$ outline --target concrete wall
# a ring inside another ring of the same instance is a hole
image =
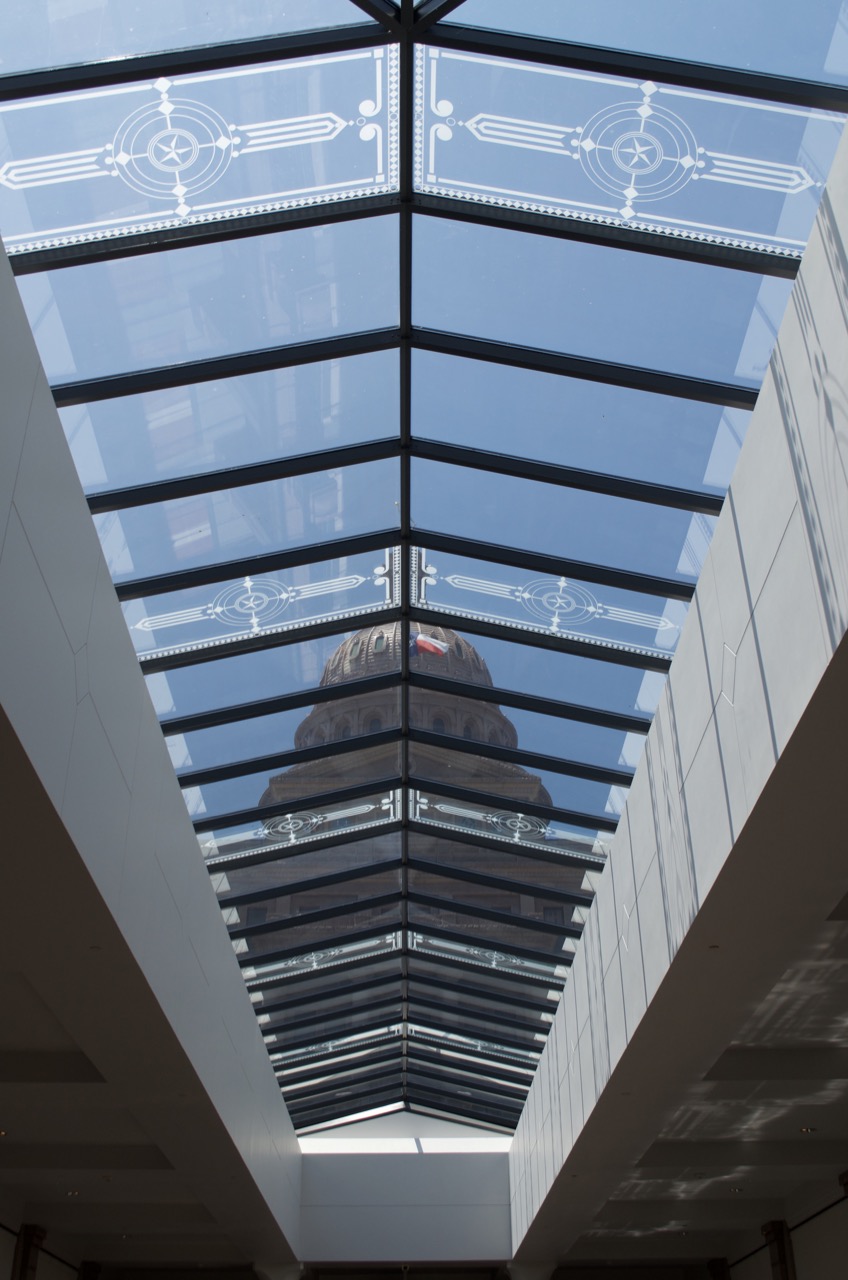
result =
[[[91,879],[127,945],[121,960],[134,975],[139,969],[243,1163],[233,1167],[295,1247],[299,1222],[299,1147],[279,1093],[150,701],[5,255],[0,254],[0,385],[3,390],[0,434],[0,704]],[[105,1056],[121,1054],[123,1034],[97,1009],[85,1007],[86,997],[65,967],[55,965],[63,929],[71,924],[51,899],[51,881],[32,864],[39,852],[17,844],[8,850],[4,874],[13,877],[12,901],[31,903],[34,892],[41,908],[39,920],[56,911],[56,936],[47,935],[32,964],[48,963],[53,950],[50,999],[76,1002],[80,1020],[97,1021],[112,1045],[102,1044],[98,1061],[104,1075],[110,1074]],[[173,1115],[163,1104],[157,1120],[176,1143],[181,1123],[179,1095],[172,1101]],[[224,1169],[215,1193],[222,1205],[228,1201]],[[95,983],[88,993],[89,1006],[97,1000]],[[68,937],[68,966],[76,939]],[[182,1119],[189,1124],[189,1108],[183,1104]],[[128,1022],[127,1037],[139,1028]]]
[[[324,1262],[499,1262],[511,1257],[509,1225],[509,1175],[507,1154],[450,1154],[442,1155],[308,1155],[303,1158],[301,1243],[303,1259],[313,1263]]]
[[[613,847],[609,865],[596,884],[597,897],[510,1153],[513,1241],[519,1246],[545,1203],[566,1162],[696,919],[703,908],[845,632],[848,621],[848,288],[848,143],[842,143],[747,437]],[[817,847],[803,877],[810,893],[795,904],[784,900],[797,872],[790,864],[758,873],[765,900],[783,873],[784,928],[830,909],[843,891],[833,851]],[[685,1058],[686,1046],[679,1045],[688,1009],[666,1027],[667,1056]],[[616,1139],[620,1149],[637,1140],[638,1119],[622,1114]],[[654,1077],[659,1082],[666,1065],[661,1059]],[[737,915],[728,897],[727,920]]]

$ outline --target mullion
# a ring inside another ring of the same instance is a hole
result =
[[[504,1060],[476,1050],[463,1051],[472,1061],[457,1061],[454,1057],[447,1061],[432,1046],[419,1044],[411,1049],[410,1060],[444,1067],[449,1070],[455,1070],[473,1074],[478,1069],[482,1070],[484,1077],[497,1081],[516,1084],[526,1092],[531,1087],[536,1065],[523,1064],[524,1076],[517,1075],[515,1071],[510,1071]]]
[[[169,389],[256,372],[265,372],[335,359],[350,355],[365,354],[396,348],[399,343],[399,329],[391,327],[328,338],[274,346],[152,367],[146,369],[54,384],[51,389],[57,408],[69,407],[151,391]]]
[[[553,700],[535,695],[528,695],[496,687],[469,683],[461,680],[424,673],[411,672],[410,683],[413,688],[425,689],[503,706],[508,706],[537,713],[628,733],[647,734],[652,720],[650,716],[609,711],[596,707]]]
[[[435,733],[428,730],[414,728],[409,730],[409,737],[412,742],[447,749],[455,752],[522,765],[528,770],[539,769],[606,785],[628,787],[633,781],[634,771],[592,765],[581,761],[565,759],[459,737],[446,733]]]
[[[433,27],[421,40],[425,44],[486,55],[504,56],[554,66],[628,78],[634,76],[640,81],[652,80],[721,95],[734,94],[760,100],[848,113],[848,88],[799,78],[618,49],[496,31],[464,27],[459,24]]]
[[[264,807],[252,806],[248,809],[236,811],[216,817],[206,817],[193,820],[194,831],[198,833],[251,823],[295,812],[301,809],[325,808],[332,804],[341,803],[386,791],[396,790],[400,784],[400,777],[394,776],[390,778],[363,782],[347,787],[291,799]],[[207,866],[216,866],[228,861],[224,854],[220,859],[211,858],[207,860]],[[348,840],[360,838],[353,830],[346,836]],[[328,847],[315,841],[310,841],[309,847]],[[336,836],[327,836],[326,840],[336,843]]]
[[[516,1018],[484,1010],[473,1010],[461,1005],[452,1006],[439,1001],[426,998],[413,993],[410,999],[411,1005],[438,1013],[449,1014],[482,1022],[489,1028],[503,1026],[509,1029],[526,1033],[531,1036],[547,1034],[552,1024]]]
[[[343,686],[330,685],[238,704],[227,704],[199,712],[159,717],[160,726],[164,735],[182,735],[228,724],[241,723],[247,720],[335,701],[352,696],[362,697],[391,688],[400,688],[400,672],[392,672],[368,677]]]
[[[558,890],[548,886],[540,886],[527,882],[514,881],[506,877],[493,875],[463,867],[457,867],[446,865],[420,858],[414,858],[409,861],[409,869],[451,880],[484,886],[508,893],[531,896],[564,905],[589,908],[594,900],[594,894],[590,892]]]
[[[531,1080],[510,1080],[501,1076],[489,1075],[476,1069],[469,1063],[464,1067],[411,1054],[410,1059],[411,1068],[444,1080],[449,1081],[453,1072],[465,1083],[472,1083],[476,1080],[483,1080],[483,1087],[489,1088],[492,1092],[503,1091],[505,1095],[518,1099],[525,1098],[531,1086]],[[434,1070],[438,1065],[439,1071]]]
[[[413,970],[410,975],[410,981],[414,989],[418,985],[430,987],[437,991],[447,991],[470,1000],[487,1000],[496,1005],[506,1005],[543,1014],[554,1015],[559,1002],[534,1000],[524,996],[520,997],[497,991],[493,991],[468,983],[453,982]]]
[[[228,928],[229,936],[234,939],[248,939],[276,933],[283,933],[290,930],[353,914],[364,909],[373,910],[398,903],[401,896],[399,890],[365,899],[358,899],[313,911],[251,925],[240,925]]]
[[[92,514],[99,514],[205,495],[332,470],[395,457],[398,452],[398,441],[392,437],[317,452],[270,459],[260,462],[202,472],[111,490],[100,490],[87,496],[87,503]]]
[[[305,1093],[302,1098],[292,1099],[286,1098],[286,1105],[293,1120],[301,1112],[313,1109],[321,1105],[325,1099],[335,1097],[341,1091],[348,1089],[354,1089],[366,1082],[356,1081],[348,1085],[338,1083],[326,1088],[317,1089],[312,1093]],[[374,1073],[369,1082],[391,1080],[400,1080],[400,1071],[398,1065]],[[367,1095],[362,1092],[356,1092],[350,1095],[350,1100],[356,1101]],[[377,1092],[392,1087],[385,1084],[373,1088],[370,1092]]]
[[[446,941],[458,943],[463,946],[495,952],[500,952],[523,959],[527,959],[553,969],[562,966],[570,966],[573,962],[573,955],[567,952],[549,953],[507,942],[466,934],[459,930],[452,930],[426,922],[426,924],[410,923],[410,929]],[[550,974],[550,985],[556,985],[560,980]],[[549,981],[546,975],[542,981]],[[458,956],[457,962],[462,963]],[[522,923],[516,919],[515,923]]]
[[[443,1095],[422,1089],[410,1092],[409,1101],[412,1106],[416,1106],[426,1113],[452,1118],[458,1116],[469,1120],[477,1126],[482,1121],[498,1126],[509,1133],[513,1133],[520,1117],[521,1110],[499,1109],[489,1106],[481,1111],[473,1109],[469,1106],[463,1106],[452,1100],[446,1101]]]
[[[238,854],[225,853],[205,859],[205,866],[210,875],[223,871],[237,870],[291,860],[338,847],[343,848],[376,837],[394,834],[401,830],[399,821],[384,821],[378,820],[353,829],[335,832],[323,837],[306,837],[298,844],[289,844],[280,836],[280,843],[267,848]],[[255,821],[267,818],[268,809],[253,810],[252,817]],[[372,784],[366,793],[372,794],[376,788]],[[286,808],[285,813],[295,812],[290,808]]]
[[[723,495],[685,489],[562,465],[426,439],[418,438],[413,441],[413,456],[437,462],[585,492],[708,515],[719,515],[723,505]]]
[[[519,915],[514,916],[507,912],[470,904],[463,901],[415,890],[408,893],[409,902],[439,911],[447,910],[457,914],[498,924],[506,928],[513,927],[558,938],[569,937],[578,940],[582,935],[582,926],[567,924],[556,924]],[[555,959],[557,953],[551,953]]]
[[[307,1073],[312,1073],[316,1076],[327,1076],[346,1073],[398,1057],[398,1044],[396,1035],[373,1041],[373,1049],[366,1045],[357,1050],[356,1047],[339,1050],[307,1060],[303,1064],[287,1068],[280,1064],[275,1064],[274,1068],[277,1080],[284,1092],[290,1087],[309,1082],[311,1077]],[[387,1049],[386,1044],[391,1044],[391,1048]],[[357,1054],[356,1059],[351,1056]]]
[[[292,1120],[297,1130],[323,1126],[352,1114],[402,1100],[399,1088],[386,1087],[375,1092],[371,1091],[347,1099],[337,1107],[316,1104],[311,1107],[298,1108],[292,1116]],[[367,1105],[357,1107],[351,1104],[362,1103]]]
[[[322,979],[344,981],[348,973],[392,962],[398,959],[400,953],[387,951],[337,961],[320,968],[282,975],[261,975],[252,979],[245,976],[245,987],[251,993],[273,990],[282,986],[296,988],[300,982],[313,981],[320,975]],[[380,930],[375,936],[380,936],[384,930]]]
[[[398,532],[396,528],[284,550],[278,550],[247,557],[144,577],[119,580],[114,583],[118,599],[124,602],[152,596],[158,596],[247,577],[251,577],[382,550],[397,543]]]
[[[491,1030],[486,1034],[480,1033],[480,1038],[484,1040],[496,1050],[503,1050],[505,1056],[509,1056],[511,1050],[524,1055],[533,1054],[537,1061],[544,1048],[543,1042],[532,1045],[523,1041],[515,1040]],[[454,1026],[442,1022],[428,1013],[424,1019],[416,1020],[411,1018],[422,1035],[430,1035],[435,1040],[445,1043],[440,1033],[444,1032],[448,1036],[460,1036],[464,1034]],[[475,1040],[475,1034],[470,1028],[466,1035],[467,1040]]]
[[[291,1096],[295,1100],[301,1096],[305,1097],[309,1096],[310,1090],[324,1086],[324,1077],[327,1077],[327,1086],[332,1088],[332,1081],[341,1078],[357,1076],[364,1072],[372,1072],[375,1067],[391,1064],[390,1069],[394,1071],[400,1071],[400,1055],[396,1052],[389,1054],[374,1055],[367,1065],[359,1067],[356,1072],[347,1071],[340,1067],[331,1071],[318,1073],[320,1077],[320,1082],[314,1085],[311,1077],[306,1077],[301,1081],[292,1082],[288,1081],[281,1087],[287,1102]]]
[[[399,1003],[399,997],[387,995],[372,1002],[328,1013],[321,1013],[295,1020],[264,1024],[260,1028],[263,1038],[273,1034],[296,1032],[315,1026],[331,1027],[333,1022],[350,1020],[353,1016],[371,1014],[395,1006]],[[278,1046],[271,1046],[275,1050],[279,1048],[284,1051],[287,1047],[284,1042]],[[354,1033],[358,1028],[350,1027],[344,1034]]]
[[[413,347],[417,349],[550,373],[707,403],[729,408],[753,409],[759,390],[740,385],[598,359],[434,329],[414,327],[412,337]]]
[[[416,1076],[426,1082],[432,1081],[436,1085],[440,1085],[447,1091],[453,1085],[472,1089],[483,1094],[487,1094],[494,1098],[502,1098],[522,1105],[526,1096],[526,1090],[521,1094],[495,1086],[476,1081],[473,1076],[465,1079],[454,1079],[419,1067],[414,1069]]]
[[[606,861],[598,855],[586,856],[568,851],[547,851],[539,846],[524,846],[519,841],[511,840],[506,836],[477,832],[458,826],[412,820],[409,829],[417,834],[439,837],[447,841],[470,845],[484,850],[497,850],[513,853],[517,856],[562,867],[573,867],[585,870],[602,871]],[[426,790],[438,793],[439,789],[434,785]],[[530,813],[529,806],[524,806],[521,812]]]
[[[358,23],[343,27],[263,36],[106,59],[101,61],[20,72],[0,76],[0,102],[123,84],[165,75],[169,78],[239,66],[357,49],[389,42],[389,34],[377,26]]]
[[[322,1044],[323,1038],[313,1036],[297,1040],[280,1047],[272,1045],[266,1046],[268,1052],[272,1059],[298,1052],[303,1050],[307,1051]],[[355,1029],[352,1029],[345,1033],[345,1038],[382,1030],[389,1023],[395,1026],[397,1018],[372,1020]],[[353,1042],[348,1051],[354,1050],[358,1047],[357,1042]],[[284,1065],[283,1062],[274,1063],[275,1066]]]
[[[522,801],[520,812],[546,820],[585,828],[590,831],[603,830],[611,833],[615,831],[618,819],[609,814],[585,814],[535,803]],[[436,794],[455,799],[464,800],[496,811],[507,812],[505,798],[471,788],[412,776],[409,783],[412,788],[431,794]],[[550,857],[560,864],[561,855],[552,853]],[[598,860],[593,858],[591,865],[596,867]],[[544,861],[544,851],[540,850],[539,855]],[[528,851],[528,856],[533,856],[532,852]]]
[[[443,1090],[420,1083],[414,1091],[420,1094],[442,1099],[442,1110],[451,1110],[453,1105],[453,1097],[448,1090]],[[508,1101],[500,1098],[497,1102],[486,1102],[482,1104],[502,1113],[515,1112],[516,1115],[520,1113],[523,1107],[523,1102],[517,1099]],[[462,1099],[466,1106],[472,1106],[470,1101]]]
[[[222,910],[229,908],[249,905],[266,900],[292,896],[296,894],[313,891],[377,876],[400,869],[401,863],[400,858],[382,862],[370,863],[364,866],[346,869],[296,882],[279,884],[269,888],[219,897],[218,902]]]
[[[271,771],[277,771],[299,763],[322,760],[338,756],[355,754],[359,751],[399,742],[402,736],[400,728],[394,728],[313,746],[294,749],[265,756],[243,759],[222,765],[178,771],[177,779],[182,788],[200,786]],[[376,790],[381,789],[377,783]]]
[[[334,985],[325,991],[315,992],[286,1001],[270,1002],[255,1006],[256,1015],[267,1014],[282,1014],[301,1007],[309,1007],[331,1000],[340,1000],[350,996],[366,993],[386,985],[400,982],[400,971],[392,974],[387,974],[377,978],[354,984]]]
[[[394,605],[357,615],[343,614],[318,622],[309,622],[284,629],[269,628],[237,639],[215,639],[182,647],[175,645],[162,651],[153,651],[138,654],[139,666],[144,673],[161,672],[279,647],[284,647],[334,635],[361,625],[375,626],[381,624],[389,625],[398,619],[398,610]]]
[[[250,968],[256,970],[254,981],[273,976],[262,971],[301,955],[306,955],[327,949],[311,941],[293,947],[262,954],[241,955],[237,957],[240,968]],[[399,926],[397,922],[387,922],[346,934],[338,941],[348,945],[375,939],[397,930]],[[381,958],[388,958],[393,953],[385,953]],[[350,904],[355,910],[357,904]]]
[[[565,985],[565,980],[556,976],[552,973],[545,975],[507,970],[494,970],[484,962],[473,957],[435,953],[415,949],[410,952],[411,959],[449,969],[453,975],[468,973],[490,975],[494,981],[517,984],[541,986],[546,989],[556,989],[561,992]],[[429,926],[415,926],[415,931],[425,937],[444,938],[444,932]],[[467,944],[467,939],[453,936],[447,940],[458,941]],[[493,950],[507,950],[502,947],[492,947]],[[562,959],[567,958],[564,952]],[[571,957],[567,957],[570,964]]]

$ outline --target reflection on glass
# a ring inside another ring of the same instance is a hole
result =
[[[511,229],[455,223],[447,219],[418,216],[414,228],[414,323],[424,327],[689,376],[757,387],[762,380],[791,288],[791,282],[694,262],[533,235]]]
[[[378,553],[349,556],[343,561],[328,561],[273,574],[266,573],[243,579],[184,590],[125,603],[125,619],[139,656],[154,655],[158,658],[224,646],[257,634],[286,634],[310,623],[351,618],[399,604],[398,581],[399,550],[389,547],[381,558]]]
[[[412,569],[414,602],[431,610],[493,622],[585,643],[588,648],[621,650],[653,657],[669,657],[675,650],[687,605],[636,592],[563,578],[543,577],[509,566],[480,562],[457,556],[414,549]],[[684,545],[684,553],[692,556],[692,568],[684,564],[684,572],[693,573],[708,544],[709,527],[703,531],[701,547],[692,536]],[[705,517],[696,517],[689,524],[698,532]]]
[[[417,48],[417,190],[573,218],[775,251],[799,258],[812,226],[823,185],[840,137],[842,118],[830,113],[708,93],[690,89],[444,49]]]
[[[126,487],[297,456],[391,437],[397,434],[398,360],[396,351],[380,351],[335,360],[209,381],[60,409],[60,415],[81,481],[88,492]]]
[[[803,6],[782,5],[776,22],[774,0],[710,0],[710,4],[680,4],[680,0],[644,0],[637,6],[630,0],[595,0],[590,4],[563,4],[561,0],[536,0],[530,5],[521,0],[467,0],[446,19],[448,23],[514,32],[528,36],[613,47],[623,50],[838,83],[848,81],[848,38],[844,0],[808,0]]]
[[[534,1049],[524,1049],[509,1047],[469,1034],[463,1035],[458,1032],[443,1030],[424,1024],[409,1024],[409,1034],[415,1041],[441,1043],[469,1051],[477,1051],[499,1057],[503,1056],[526,1061],[536,1061],[543,1048],[542,1042]]]
[[[252,0],[249,5],[235,6],[227,0],[205,0],[201,6],[184,0],[65,0],[61,5],[51,4],[49,17],[36,21],[32,6],[14,4],[4,12],[3,44],[0,53],[0,70],[3,74],[173,50],[239,40],[369,22],[367,18],[347,0],[287,0],[282,8],[277,0]]]
[[[149,255],[93,263],[18,278],[17,282],[48,377],[52,380],[93,378],[126,372],[390,326],[397,322],[396,252],[397,221],[391,215],[172,249]]]
[[[308,1046],[285,1052],[275,1052],[271,1054],[271,1060],[275,1067],[286,1067],[308,1058],[320,1058],[323,1054],[336,1053],[347,1049],[354,1053],[399,1036],[402,1030],[401,1024],[389,1024],[384,1027],[363,1033],[319,1040]],[[278,1070],[278,1077],[282,1074]]]
[[[389,528],[398,524],[399,465],[395,459],[383,459],[328,471],[318,471],[279,480],[112,511],[93,518],[114,581],[165,573],[314,544],[319,555],[321,543]]]
[[[246,982],[252,998],[262,989],[279,985],[287,979],[293,979],[320,971],[338,969],[346,964],[383,956],[389,956],[399,951],[402,945],[402,936],[400,930],[392,930],[370,939],[357,939],[307,953],[267,963],[261,966],[247,966],[242,968],[242,975]]]
[[[6,247],[11,253],[198,224],[391,191],[397,188],[397,115],[388,108],[397,93],[398,47],[388,46],[213,72],[184,75],[0,105],[0,149],[11,157],[0,170],[0,214]]]
[[[608,473],[667,486],[722,494],[727,488],[751,415],[747,411],[628,389],[613,385],[423,351],[413,351],[413,432],[416,437],[597,472]]]
[[[452,828],[483,835],[494,843],[486,855],[485,869],[498,875],[504,846],[494,842],[508,842],[519,849],[536,849],[548,854],[562,854],[581,861],[581,865],[603,867],[609,850],[609,842],[599,835],[581,831],[560,822],[523,813],[519,810],[496,809],[439,796],[436,785],[432,791],[411,791],[410,812],[415,821],[449,833]],[[582,885],[582,874],[571,880],[565,866],[525,865],[518,874],[520,878],[561,888]],[[439,859],[445,854],[439,849],[451,850],[450,843],[439,841],[419,849],[413,836],[409,848],[416,851],[416,856]],[[471,865],[475,864],[474,852],[467,845],[458,846],[462,860]]]
[[[567,965],[557,964],[554,956],[549,964],[501,951],[495,946],[483,944],[475,945],[472,941],[462,942],[429,936],[426,930],[410,930],[409,943],[411,950],[424,956],[433,956],[450,960],[455,964],[486,970],[491,970],[523,977],[533,981],[562,986],[567,976]]]

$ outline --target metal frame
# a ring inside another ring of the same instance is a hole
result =
[[[420,746],[575,777],[607,787],[628,787],[632,771],[459,738],[411,727],[412,699],[433,694],[532,712],[621,734],[647,734],[651,717],[456,680],[413,669],[408,652],[411,623],[662,673],[668,670],[668,655],[569,637],[417,603],[410,574],[414,549],[685,602],[692,600],[694,582],[571,559],[566,546],[543,553],[412,526],[413,462],[418,459],[559,488],[565,502],[571,490],[713,517],[721,511],[722,495],[431,439],[412,420],[412,352],[429,352],[748,411],[757,400],[757,388],[425,328],[413,324],[413,237],[416,218],[441,218],[790,279],[797,273],[798,256],[687,240],[677,236],[433,196],[413,190],[415,42],[664,82],[816,108],[848,111],[848,89],[692,62],[467,28],[446,20],[461,0],[353,0],[364,19],[345,28],[249,40],[0,77],[0,102],[142,79],[395,43],[401,59],[399,190],[392,194],[20,253],[11,262],[19,275],[383,215],[398,221],[398,323],[384,328],[58,384],[52,394],[61,408],[381,351],[397,352],[400,392],[394,436],[90,493],[87,501],[95,516],[239,489],[248,503],[250,486],[396,459],[400,500],[397,527],[116,582],[117,597],[126,602],[372,553],[399,548],[401,596],[384,609],[140,655],[144,673],[160,672],[382,625],[400,625],[400,669],[380,676],[162,717],[165,735],[183,735],[293,710],[398,689],[399,726],[343,741],[184,769],[179,782],[189,788],[335,758],[343,784],[345,760],[369,748],[396,747],[391,776],[194,820],[198,835],[271,821],[399,791],[399,815],[325,835],[206,859],[211,873],[236,871],[360,844],[364,864],[310,875],[311,864],[290,884],[274,884],[272,870],[260,887],[221,894],[223,910],[395,875],[401,888],[306,913],[229,928],[234,941],[268,937],[276,950],[238,956],[249,990],[271,993],[256,1011],[269,1017],[263,1035],[284,1038],[271,1054],[303,1051],[302,1060],[274,1067],[299,1129],[312,1129],[386,1102],[491,1128],[512,1130],[532,1078],[533,1062],[544,1042],[526,1043],[509,1034],[545,1035],[556,1005],[546,992],[562,989],[571,951],[544,951],[545,939],[579,939],[591,891],[533,883],[534,864],[599,872],[605,855],[581,842],[615,830],[617,818],[522,801],[521,815],[576,828],[573,840],[527,842],[413,817],[412,790],[497,812],[518,812],[518,804],[470,786],[424,779],[425,765],[411,754]],[[462,884],[549,901],[565,908],[563,924],[514,915],[485,903],[463,903]],[[346,948],[333,959],[328,941],[276,947],[292,930],[390,908],[390,919],[340,936]],[[468,864],[443,865],[421,851],[421,837],[469,848]],[[494,873],[472,851],[505,853],[523,859],[521,880]],[[419,908],[455,912],[466,928],[415,923]],[[375,1040],[320,1049],[343,1022]],[[368,861],[368,841],[394,837],[400,852],[383,862]],[[467,1020],[471,1043],[463,1047],[438,1036],[456,1016]],[[483,955],[494,951],[542,968],[490,968]],[[325,957],[314,968],[277,973],[276,966],[312,954]],[[393,935],[401,940],[394,949],[357,955],[354,948]],[[468,949],[455,957],[421,950],[429,938]],[[540,939],[538,948],[501,940],[514,927]],[[416,876],[438,876],[439,893],[417,883]],[[382,1009],[399,1030],[383,1035]],[[472,1044],[478,1023],[485,1049]]]

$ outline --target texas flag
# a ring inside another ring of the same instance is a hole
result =
[[[449,649],[449,644],[432,636],[426,635],[420,632],[410,633],[409,648],[410,657],[422,654],[433,654],[441,656],[445,655]]]

